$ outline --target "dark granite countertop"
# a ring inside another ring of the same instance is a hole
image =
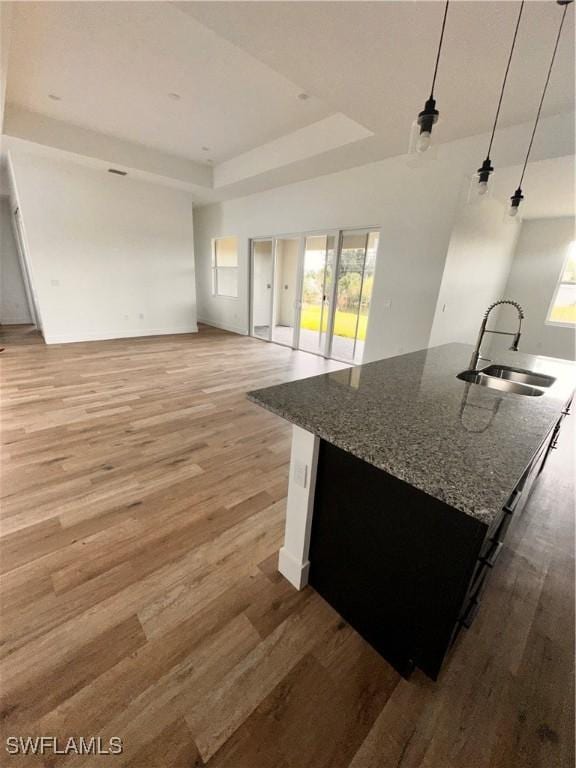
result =
[[[574,389],[576,366],[568,361],[510,352],[498,353],[496,362],[552,375],[557,381],[541,396],[533,397],[496,391],[457,379],[456,374],[468,368],[472,347],[464,344],[449,344],[250,392],[249,399],[278,415],[488,525],[499,513],[519,479],[556,421]],[[490,364],[481,360],[481,368]]]

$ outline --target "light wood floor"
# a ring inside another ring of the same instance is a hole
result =
[[[19,327],[4,336],[2,417],[1,658],[1,714],[3,738],[8,735],[120,736],[126,751],[119,757],[9,758],[0,743],[0,765],[90,766],[250,768],[547,768],[573,766],[574,545],[570,439],[566,429],[526,512],[514,523],[474,627],[461,635],[436,685],[419,673],[405,682],[309,588],[298,594],[275,572],[276,556],[282,537],[290,436],[290,426],[244,399],[248,389],[322,371],[327,365],[320,359],[261,342],[205,328],[196,336],[162,337],[46,347],[34,335]]]

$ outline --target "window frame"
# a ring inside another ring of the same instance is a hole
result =
[[[576,240],[572,240],[568,246],[566,255],[563,261],[553,294],[546,316],[545,324],[554,327],[560,327],[576,329],[576,322],[564,322],[551,319],[552,313],[555,307],[558,294],[563,285],[567,285],[576,286],[576,281],[572,281],[562,280],[566,271],[568,263],[572,257],[576,258]]]
[[[239,284],[240,267],[239,262],[239,238],[235,235],[226,235],[212,238],[211,243],[211,294],[213,297],[233,300],[238,300],[240,295]],[[217,245],[220,240],[232,240],[236,241],[236,266],[218,266]],[[235,295],[218,292],[218,273],[220,270],[230,272],[235,272],[236,276],[236,293]]]

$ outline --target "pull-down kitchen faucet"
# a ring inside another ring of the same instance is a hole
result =
[[[518,351],[518,345],[521,335],[522,320],[524,319],[524,313],[520,304],[512,300],[503,299],[495,302],[489,306],[485,313],[481,324],[476,346],[471,358],[470,365],[470,370],[476,370],[478,362],[481,357],[480,351],[483,338],[485,333],[492,333],[492,334],[513,336],[513,341],[510,350],[514,351]],[[493,330],[487,330],[486,327],[489,316],[492,310],[496,307],[504,304],[508,304],[516,308],[518,315],[518,327],[516,333]]]

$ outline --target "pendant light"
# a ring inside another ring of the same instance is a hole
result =
[[[490,155],[498,122],[503,98],[516,41],[524,6],[524,0],[521,1],[518,14],[510,51],[508,58],[501,89],[491,135],[486,156],[481,166],[478,170],[472,181],[471,196],[484,196],[488,189],[488,184],[490,177],[494,170],[491,161]]]
[[[415,152],[421,153],[426,151],[430,147],[432,129],[438,120],[439,114],[434,96],[434,90],[442,47],[449,3],[449,0],[446,0],[442,24],[439,44],[435,64],[430,96],[426,102],[423,110],[419,113],[411,132],[410,152]]]
[[[551,59],[543,89],[529,143],[518,186],[514,193],[510,198],[511,204],[509,210],[509,215],[513,217],[518,214],[519,207],[524,197],[522,190],[522,185],[537,128],[541,113],[542,107],[549,82],[559,44],[560,38],[568,7],[574,0],[556,0],[557,4],[564,7]]]

